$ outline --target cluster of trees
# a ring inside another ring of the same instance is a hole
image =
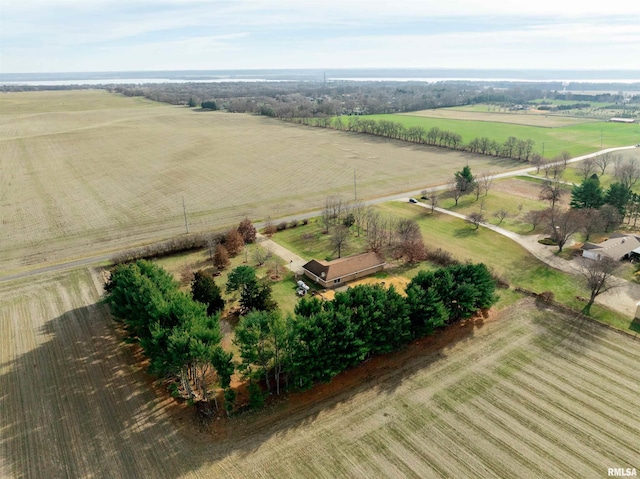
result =
[[[144,85],[125,85],[109,86],[110,90],[129,96],[144,96],[149,99],[173,104],[194,106],[213,99],[219,107],[231,112],[246,112],[262,114],[279,118],[329,117],[341,114],[377,114],[412,111],[477,103],[492,98],[505,103],[524,103],[542,96],[543,92],[537,85],[506,83],[500,85],[500,90],[495,90],[486,82],[471,82],[463,81],[430,83],[408,82],[373,82],[274,81],[270,82],[180,83]]]
[[[237,328],[235,342],[241,354],[240,370],[253,380],[263,379],[267,388],[279,394],[282,387],[309,388],[315,383],[328,381],[340,372],[357,365],[372,355],[383,354],[399,349],[415,338],[431,333],[440,327],[473,316],[478,310],[490,307],[497,299],[494,280],[484,264],[465,264],[452,266],[433,271],[419,273],[407,287],[405,298],[392,287],[387,289],[379,285],[359,285],[337,293],[333,301],[322,301],[316,298],[300,300],[293,315],[282,316],[278,311],[251,312],[242,318]]]
[[[201,103],[201,108],[203,109],[214,110],[212,111],[218,110],[218,107],[216,101],[212,100],[208,100],[210,101],[205,101]],[[191,97],[189,101],[189,106],[191,107],[195,106],[195,101]]]
[[[584,109],[589,108],[592,106],[588,103],[560,104],[549,104],[541,103],[543,104],[537,105],[537,109],[545,111],[550,110],[563,110],[580,109]]]
[[[243,314],[236,329],[234,341],[241,356],[236,367],[250,380],[250,406],[259,407],[264,401],[265,395],[259,383],[263,380],[268,392],[280,394],[283,388],[309,388],[315,383],[328,381],[341,372],[358,364],[372,355],[383,354],[399,349],[415,338],[432,333],[438,328],[472,316],[479,310],[490,307],[497,299],[494,280],[484,264],[455,264],[438,270],[419,273],[408,286],[405,298],[392,287],[387,289],[380,285],[360,285],[338,293],[332,301],[302,298],[292,314],[283,316],[272,298],[270,284],[257,279],[254,268],[241,265],[230,272],[226,286],[227,292],[239,291]],[[172,391],[191,400],[213,401],[218,409],[217,394],[211,394],[211,387],[223,388],[224,407],[229,414],[234,409],[235,393],[230,387],[231,376],[236,369],[232,354],[222,350],[219,315],[225,304],[212,275],[202,271],[196,272],[190,294],[180,291],[178,283],[164,270],[151,262],[140,260],[135,263],[116,265],[105,287],[105,301],[131,338],[139,344],[149,361],[149,373],[168,380]]]
[[[568,191],[561,178],[567,162],[557,161],[545,168],[547,177],[541,188],[539,199],[550,202],[547,210],[530,212],[528,219],[535,229],[539,224],[544,225],[551,238],[558,246],[560,251],[575,233],[582,231],[587,241],[593,232],[609,231],[624,221],[636,223],[640,213],[640,198],[631,191],[640,179],[640,165],[634,158],[624,162],[621,158],[608,154],[585,160],[577,167],[583,178],[582,184],[571,187],[570,209],[561,207],[562,196]],[[600,185],[600,178],[612,162],[614,166],[614,181],[606,191]]]
[[[257,232],[250,219],[246,218],[238,226],[225,232],[193,233],[185,234],[163,241],[119,252],[111,257],[112,265],[121,264],[135,261],[141,259],[150,259],[163,257],[168,255],[208,247],[210,256],[216,266],[220,265],[220,269],[224,269],[229,264],[229,256],[234,256],[241,252],[245,244],[255,243]],[[218,251],[219,261],[215,260],[214,255]]]
[[[212,237],[207,244],[209,251],[210,258],[217,269],[222,270],[226,268],[230,263],[230,257],[235,257],[243,251],[245,245],[255,242],[257,235],[256,229],[249,219],[245,218],[238,226],[227,231],[226,233]]]
[[[229,392],[231,376],[234,370],[231,353],[224,352],[220,344],[221,338],[218,313],[224,305],[219,291],[211,290],[212,278],[203,273],[198,273],[193,285],[193,295],[180,291],[179,285],[171,275],[158,266],[145,260],[139,260],[134,263],[117,265],[112,271],[110,278],[105,287],[105,301],[109,306],[114,317],[123,324],[131,339],[138,343],[149,360],[149,371],[159,377],[178,378],[182,394],[191,399],[209,400],[209,379],[215,374],[217,385],[226,390],[225,398],[233,399],[233,392]],[[232,399],[226,406],[229,412],[233,407]]]
[[[504,143],[500,143],[487,137],[475,138],[465,144],[458,133],[434,127],[428,130],[420,126],[406,127],[401,123],[382,119],[376,120],[364,117],[354,116],[343,117],[339,116],[334,119],[329,117],[320,118],[304,117],[292,117],[283,119],[301,124],[374,135],[415,143],[466,151],[478,154],[509,158],[524,161],[540,162],[542,159],[541,155],[533,151],[535,142],[530,139],[519,139],[515,137],[509,137]]]
[[[373,251],[383,256],[390,256],[397,260],[403,259],[407,262],[412,263],[424,260],[427,254],[418,223],[414,220],[408,219],[399,219],[386,215],[381,214],[360,201],[343,201],[339,196],[327,197],[320,217],[323,233],[330,235],[329,241],[333,249],[333,253],[339,258],[348,246],[353,236],[365,236],[368,251]]]
[[[621,158],[610,155],[603,155],[595,160],[589,159],[583,161],[579,168],[583,176],[582,184],[572,187],[570,205],[572,209],[582,211],[586,236],[588,241],[590,232],[599,231],[605,231],[625,221],[635,227],[640,216],[640,196],[632,191],[640,179],[640,165],[634,157],[625,162]],[[600,175],[604,174],[607,165],[613,161],[614,169],[613,175],[616,180],[606,191],[600,186],[599,177],[594,171],[597,165],[600,170]]]
[[[271,283],[267,279],[258,280],[255,269],[246,265],[242,265],[235,268],[229,273],[226,288],[227,293],[239,292],[240,296],[239,301],[241,309],[241,314],[245,314],[251,311],[273,311],[277,309],[277,303],[273,300]]]

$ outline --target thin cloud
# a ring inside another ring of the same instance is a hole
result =
[[[568,67],[636,68],[640,40],[640,2],[612,0],[605,3],[573,1],[506,2],[502,0],[397,1],[333,0],[232,0],[3,0],[0,30],[0,68],[6,72],[42,71],[54,64],[56,71],[96,69],[105,70],[142,69],[265,68],[385,66],[428,67],[440,66],[508,68],[523,65],[532,68]],[[198,55],[218,57],[217,65],[198,59]]]

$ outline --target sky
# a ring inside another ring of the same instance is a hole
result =
[[[0,5],[0,73],[180,70],[327,68],[418,68],[640,70],[640,0],[532,0],[528,2],[519,0],[225,0],[1,0]]]

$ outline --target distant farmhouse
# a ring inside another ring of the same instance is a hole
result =
[[[332,261],[314,260],[310,261],[303,266],[304,274],[324,288],[332,288],[337,287],[347,282],[355,280],[375,273],[383,270],[386,263],[379,255],[373,252],[370,252],[337,259]]]
[[[615,117],[609,119],[609,122],[615,122],[631,124],[635,123],[635,119],[631,118],[623,118]]]
[[[614,233],[610,238],[601,243],[597,244],[587,242],[582,246],[583,257],[596,260],[600,260],[604,257],[609,257],[619,261],[629,259],[636,257],[640,257],[640,237],[632,235],[626,235],[618,233]]]

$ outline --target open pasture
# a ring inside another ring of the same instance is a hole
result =
[[[573,157],[597,151],[601,149],[623,146],[628,146],[640,143],[640,124],[624,124],[601,121],[591,121],[567,126],[552,128],[537,126],[532,126],[510,122],[468,120],[445,118],[435,118],[412,116],[405,114],[389,114],[385,115],[372,115],[365,117],[371,119],[392,121],[401,123],[406,127],[421,127],[428,131],[433,127],[461,134],[463,143],[467,143],[473,139],[485,137],[503,143],[511,136],[523,140],[530,139],[534,141],[533,151],[542,154],[544,149],[544,158],[552,158],[567,150]],[[520,114],[514,114],[513,118],[520,118]]]
[[[253,477],[295,478],[340,477],[534,477],[538,478],[605,477],[609,467],[640,467],[640,399],[636,389],[640,379],[640,353],[637,340],[585,320],[568,317],[525,300],[489,318],[453,328],[392,355],[367,362],[357,370],[337,377],[334,383],[297,395],[260,413],[231,419],[228,425],[215,425],[212,435],[193,426],[189,412],[156,394],[129,347],[121,344],[104,306],[97,304],[100,278],[86,269],[0,286],[0,476],[20,478],[53,477],[63,478],[114,477],[160,478]]]
[[[374,137],[289,124],[264,117],[218,112],[204,112],[96,91],[11,93],[0,95],[0,273],[7,272],[103,252],[173,236],[184,231],[183,196],[191,231],[230,226],[246,216],[256,220],[322,208],[327,195],[353,196],[353,175],[356,170],[358,197],[364,199],[423,188],[448,181],[454,171],[471,161],[476,169],[499,172],[518,166],[514,162],[398,142]]]

